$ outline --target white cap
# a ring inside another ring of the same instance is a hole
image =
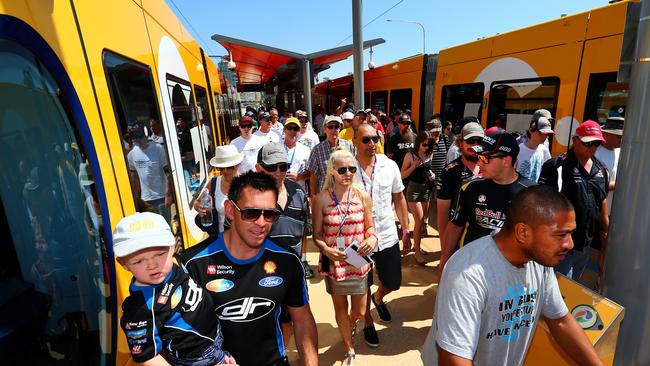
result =
[[[168,224],[162,216],[158,214],[147,212],[138,213],[122,218],[118,223],[113,233],[113,250],[116,257],[124,257],[143,249],[154,247],[170,247],[175,245],[175,239]]]
[[[345,113],[341,114],[341,118],[342,120],[346,120],[346,119],[350,120],[354,119],[354,114],[351,112],[343,112]]]

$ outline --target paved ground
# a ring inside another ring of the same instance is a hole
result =
[[[393,317],[391,324],[381,323],[373,305],[371,309],[380,339],[380,347],[374,349],[366,346],[361,330],[355,338],[355,350],[357,355],[354,365],[421,365],[419,350],[430,328],[437,287],[437,262],[440,246],[436,230],[429,228],[429,235],[423,239],[422,248],[432,253],[428,256],[434,261],[425,266],[421,266],[416,263],[412,253],[402,259],[403,274],[402,289],[387,296],[386,300]],[[340,365],[345,353],[335,319],[331,299],[325,289],[324,281],[318,275],[309,282],[310,303],[317,324],[319,339],[319,357],[320,365]],[[318,254],[315,250],[315,246],[310,241],[308,258],[314,270],[318,262]],[[298,365],[297,352],[293,343],[288,352],[292,364]],[[358,329],[362,328],[361,321]]]

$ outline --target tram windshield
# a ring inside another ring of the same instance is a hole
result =
[[[12,41],[0,40],[0,165],[0,226],[2,233],[0,244],[0,301],[3,311],[0,315],[0,346],[10,348],[11,352],[2,351],[2,364],[101,364],[106,362],[106,354],[110,353],[111,316],[108,304],[110,289],[107,278],[107,258],[104,221],[93,176],[84,149],[76,135],[65,94],[45,66],[34,54]]]

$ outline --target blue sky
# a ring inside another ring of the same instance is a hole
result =
[[[386,19],[410,20],[420,22],[426,30],[426,53],[435,53],[442,49],[472,41],[478,38],[506,32],[557,18],[562,14],[572,14],[608,4],[606,0],[547,0],[541,1],[519,0],[458,0],[454,1],[412,0],[365,0],[363,4],[363,24],[367,23],[396,4],[394,8],[363,29],[363,39],[384,38],[387,42],[374,48],[373,60],[378,66],[422,52],[422,30],[416,24],[388,23]],[[352,0],[313,1],[309,0],[264,1],[258,0],[235,1],[231,0],[165,0],[208,54],[224,55],[228,52],[209,37],[215,33],[302,53],[309,53],[352,43]],[[340,77],[353,70],[353,62],[351,57],[319,74],[319,79]],[[364,67],[369,62],[369,55],[367,50],[364,54]]]

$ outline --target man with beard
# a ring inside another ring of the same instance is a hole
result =
[[[565,352],[579,365],[601,365],[598,355],[583,331],[564,303],[553,268],[564,258],[573,246],[571,234],[577,227],[572,203],[551,187],[535,186],[520,191],[514,198],[503,228],[498,234],[485,236],[463,248],[451,258],[440,282],[432,327],[422,349],[423,365],[522,365],[541,315],[551,334]]]
[[[189,249],[182,254],[180,259],[192,278],[213,298],[224,335],[224,348],[230,351],[241,366],[264,365],[275,366],[288,365],[284,346],[278,318],[281,308],[285,307],[293,320],[297,346],[302,364],[317,365],[317,334],[315,322],[308,303],[307,289],[302,266],[298,257],[289,249],[279,246],[267,238],[273,224],[281,214],[277,208],[278,192],[276,181],[266,173],[248,172],[234,179],[228,193],[228,199],[224,204],[226,217],[232,222],[232,228],[213,242],[208,241]],[[254,344],[254,352],[250,351]]]
[[[390,134],[387,140],[386,147],[386,155],[394,161],[401,169],[405,155],[412,149],[416,136],[411,127],[412,122],[408,114],[403,113],[399,116],[398,123],[398,130]]]
[[[463,127],[461,135],[462,156],[458,158],[447,165],[436,179],[437,201],[437,225],[439,234],[440,242],[443,243],[445,230],[453,213],[450,209],[455,206],[457,195],[464,181],[478,175],[479,171],[478,161],[478,157],[475,151],[470,148],[477,145],[483,140],[484,132],[480,124],[474,122],[470,122]]]

